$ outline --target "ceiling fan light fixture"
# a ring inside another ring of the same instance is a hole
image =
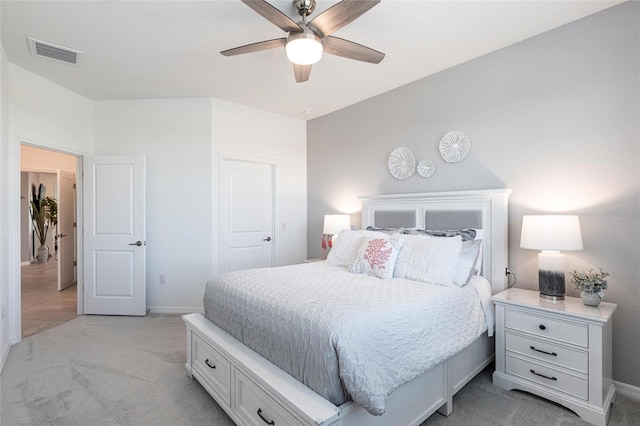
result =
[[[321,59],[323,51],[323,46],[320,38],[311,31],[309,30],[303,32],[290,34],[287,40],[285,47],[287,57],[292,63],[300,65],[311,65],[316,63]]]

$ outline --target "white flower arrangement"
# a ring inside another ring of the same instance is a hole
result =
[[[607,281],[604,279],[610,275],[610,274],[604,271],[600,268],[597,272],[592,269],[582,272],[574,270],[571,273],[572,280],[574,284],[574,289],[579,289],[584,292],[591,293],[604,293],[604,291],[607,287]]]

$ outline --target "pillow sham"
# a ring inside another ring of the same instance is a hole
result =
[[[398,233],[402,233],[406,230],[403,227],[399,228],[380,228],[372,226],[368,226],[365,230],[372,231],[381,232],[386,234],[388,235],[392,235]]]
[[[437,230],[427,229],[410,228],[402,230],[402,233],[410,235],[428,235],[436,237],[448,237],[461,236],[463,241],[470,241],[475,239],[477,235],[477,230],[470,228],[458,230]]]
[[[403,242],[396,263],[394,276],[400,278],[443,285],[452,287],[455,270],[462,247],[462,239],[460,235],[448,238],[443,238],[426,235],[417,235],[397,234],[392,237]]]
[[[389,279],[393,278],[394,270],[398,254],[402,244],[402,240],[362,237],[354,261],[350,269],[350,273],[371,275],[383,279]]]
[[[482,240],[477,239],[472,241],[463,241],[461,250],[455,269],[453,281],[457,286],[462,287],[468,284],[471,277],[477,275],[476,262],[479,256]]]
[[[347,267],[351,267],[361,238],[364,237],[388,239],[389,235],[380,232],[363,230],[342,230],[334,241],[333,243],[333,247],[329,252],[326,261],[327,264],[335,266]]]

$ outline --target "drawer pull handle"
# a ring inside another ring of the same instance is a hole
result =
[[[553,352],[549,352],[535,348],[534,346],[530,346],[530,350],[531,349],[538,352],[549,355],[553,356],[557,356],[557,353]]]
[[[205,364],[209,367],[213,369],[217,369],[216,368],[215,364],[212,365],[209,361],[209,359],[206,359],[205,362]]]
[[[540,330],[545,330],[546,328],[546,326],[545,326],[541,324],[542,325],[539,325]]]
[[[276,424],[275,423],[273,420],[268,420],[264,417],[262,413],[261,409],[260,407],[257,411],[258,416],[267,424],[272,426]]]
[[[550,377],[536,372],[532,369],[529,371],[534,374],[550,380],[557,381],[557,378],[555,377]]]

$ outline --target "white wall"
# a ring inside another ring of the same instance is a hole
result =
[[[147,304],[153,312],[184,312],[201,308],[204,285],[212,276],[211,261],[211,141],[211,103],[209,99],[161,99],[156,100],[105,101],[96,103],[96,135],[95,154],[142,154],[146,156],[147,268]],[[159,273],[166,273],[167,285],[159,285]]]
[[[94,102],[67,89],[19,67],[13,64],[9,64],[9,73],[10,87],[9,91],[10,113],[9,118],[12,143],[29,143],[53,149],[79,154],[92,152],[93,148],[94,122]]]
[[[4,49],[0,44],[0,372],[3,367],[11,345],[10,332],[7,305],[9,298],[9,260],[13,258],[10,256],[8,231],[9,225],[8,208],[9,192],[8,183],[9,179],[8,134],[8,61]]]
[[[221,152],[226,155],[273,160],[276,164],[276,194],[277,202],[275,238],[276,265],[285,265],[303,262],[306,257],[307,243],[306,239],[307,209],[306,121],[292,118],[217,99],[213,99],[212,120],[212,156],[214,188],[217,188],[219,156]],[[212,197],[214,217],[213,229],[215,242],[217,240],[218,219],[217,214],[217,194]],[[217,274],[217,244],[214,248],[214,273]]]

